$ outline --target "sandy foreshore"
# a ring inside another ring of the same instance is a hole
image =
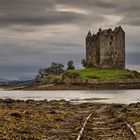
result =
[[[84,124],[87,117],[91,114],[85,125],[84,130],[81,135],[81,140],[109,140],[107,139],[116,140],[131,140],[136,139],[135,131],[138,137],[140,133],[140,103],[132,104],[128,105],[118,104],[107,104],[91,103],[73,104],[64,100],[57,101],[53,100],[48,102],[47,100],[41,101],[37,101],[29,100],[25,101],[8,99],[2,100],[1,98],[0,103],[0,138],[8,140],[24,139],[41,140],[76,140]]]

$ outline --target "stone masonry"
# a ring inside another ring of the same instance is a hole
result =
[[[110,27],[110,29],[103,30],[100,28],[98,33],[92,35],[90,31],[89,32],[86,38],[86,67],[104,68],[108,68],[115,67],[125,68],[125,33],[121,26],[118,26],[120,27],[116,27],[113,31]]]

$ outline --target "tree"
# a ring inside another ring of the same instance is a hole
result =
[[[55,75],[60,75],[65,72],[64,71],[63,67],[64,69],[64,65],[60,63],[55,63],[53,62],[51,66],[51,68],[50,66],[48,70],[50,74]]]
[[[84,66],[82,67],[86,67],[86,60],[84,59],[82,59],[81,64]]]
[[[38,73],[39,73],[38,77],[43,77],[45,74],[45,69],[41,68]]]
[[[63,65],[59,63],[55,63],[53,62],[50,67],[45,68],[41,68],[39,71],[39,77],[45,77],[43,76],[47,77],[45,76],[56,75],[58,76],[64,73],[64,66]]]
[[[68,60],[67,66],[68,66],[67,70],[74,70],[75,68],[74,63],[71,59],[69,62]]]

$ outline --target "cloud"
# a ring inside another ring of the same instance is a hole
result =
[[[9,2],[9,0],[0,0],[0,24],[1,26],[5,26],[22,25],[36,25],[40,26],[50,24],[71,24],[78,23],[76,24],[86,21],[91,20],[95,22],[100,19],[96,18],[99,17],[103,17],[100,14],[105,12],[107,10],[103,10],[105,9],[115,8],[117,4],[112,1],[108,0],[106,2],[102,0],[92,0],[94,1],[89,0],[85,1],[86,0],[76,0],[78,1],[70,0],[69,1],[63,0],[51,0],[53,1],[47,0],[39,0],[41,1],[35,0],[13,0]],[[58,5],[62,5],[68,9],[69,6],[69,11],[59,9],[58,11],[57,7]],[[92,16],[89,17],[90,13],[87,11],[92,11]],[[88,14],[81,12],[83,13],[79,12],[83,10],[88,12],[86,13]],[[79,10],[74,11],[74,7]],[[98,13],[99,12],[99,14],[97,17],[96,9]],[[101,8],[103,9],[99,9],[100,13],[97,8]]]
[[[49,25],[68,24],[74,23],[86,19],[86,16],[83,14],[72,12],[63,12],[50,11],[42,13],[36,15],[34,12],[34,14],[30,14],[26,13],[26,15],[21,13],[19,14],[15,13],[17,14],[10,14],[3,16],[0,17],[1,22],[0,23],[1,26],[5,26],[20,25],[34,25],[38,26]]]
[[[0,77],[6,76],[11,77],[19,77],[23,75],[34,75],[40,67],[46,66],[50,65],[52,61],[56,61],[61,62],[66,64],[69,59],[74,60],[77,67],[79,67],[81,59],[85,57],[85,36],[90,28],[92,32],[96,33],[99,27],[106,28],[122,25],[126,33],[126,51],[127,55],[126,64],[135,64],[140,65],[140,63],[137,59],[140,52],[140,43],[139,39],[140,33],[140,1],[138,0],[81,0],[0,0],[0,71]]]
[[[135,15],[128,15],[130,16],[126,16],[123,18],[122,19],[120,22],[120,24],[129,25],[136,26],[140,26],[140,19],[138,15],[137,16]],[[140,12],[140,11],[139,10],[139,12]],[[132,21],[132,19],[133,19],[133,20]]]

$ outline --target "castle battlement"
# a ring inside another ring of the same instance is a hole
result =
[[[125,33],[121,26],[118,26],[120,27],[116,27],[113,31],[111,28],[103,30],[102,31],[101,27],[97,33],[92,35],[90,31],[89,31],[87,36],[86,39],[86,66],[88,67],[105,68],[114,67],[118,67],[125,68]]]

